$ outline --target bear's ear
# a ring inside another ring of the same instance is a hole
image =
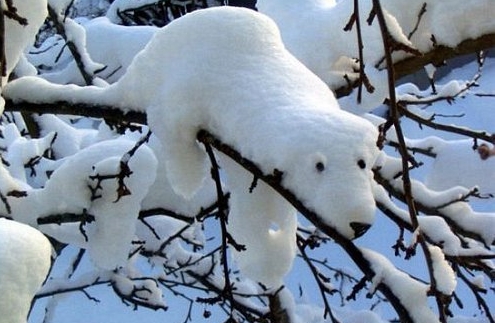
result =
[[[320,173],[324,172],[327,168],[327,159],[325,155],[324,156],[321,152],[317,152],[312,154],[309,156],[309,167],[313,168],[315,172]]]

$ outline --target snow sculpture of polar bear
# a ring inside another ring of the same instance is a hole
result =
[[[247,9],[222,7],[198,11],[187,15],[159,31],[130,67],[127,73],[114,89],[120,93],[128,93],[128,102],[143,104],[143,95],[135,96],[136,91],[145,94],[145,103],[149,125],[162,142],[166,151],[168,178],[176,191],[186,197],[192,196],[208,174],[210,163],[196,137],[199,129],[206,129],[240,151],[243,156],[255,162],[268,174],[276,170],[283,172],[282,185],[295,192],[296,196],[345,236],[352,238],[360,235],[373,222],[374,204],[371,187],[372,176],[371,169],[378,151],[375,144],[377,133],[371,124],[358,117],[340,110],[335,98],[325,84],[298,61],[284,48],[277,27],[268,17]],[[281,284],[281,278],[290,268],[295,252],[296,211],[261,182],[256,189],[263,193],[248,193],[251,178],[241,169],[225,165],[233,197],[231,203],[230,228],[235,239],[252,251],[241,252],[237,256],[240,267],[247,275],[272,287]]]

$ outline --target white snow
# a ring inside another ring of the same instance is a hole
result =
[[[444,255],[442,251],[439,247],[435,246],[428,246],[428,248],[431,258],[433,269],[433,276],[435,280],[436,285],[436,289],[440,292],[445,295],[451,295],[455,290],[457,283],[456,276],[451,266],[446,260]]]
[[[351,79],[358,77],[349,64],[343,64],[349,67],[342,70],[342,58],[350,59],[359,58],[357,41],[350,41],[351,37],[357,38],[355,23],[351,32],[343,30],[354,11],[353,1],[313,0],[286,1],[282,0],[258,0],[257,7],[261,12],[273,18],[280,28],[284,42],[290,51],[334,90],[345,85],[344,74]],[[426,53],[438,44],[454,47],[464,40],[476,38],[495,29],[495,23],[492,18],[493,14],[493,4],[489,0],[465,1],[460,0],[450,1],[434,0],[413,2],[405,0],[381,0],[388,29],[393,38],[399,42]],[[356,91],[342,100],[343,107],[351,111],[370,110],[380,105],[387,96],[387,84],[384,72],[380,72],[375,67],[384,57],[383,44],[377,19],[370,25],[365,21],[369,16],[372,1],[359,1],[360,24],[362,29],[363,49],[365,72],[370,78],[371,84],[376,88],[373,94],[363,91],[363,100],[359,105],[356,101]],[[422,5],[426,3],[426,12],[420,20],[416,31],[412,33],[416,24]],[[394,55],[395,61],[405,57],[405,52],[399,52]],[[431,40],[434,35],[436,43]]]
[[[346,85],[345,77],[356,79],[357,75],[352,68],[340,69],[343,57],[349,61],[359,58],[357,41],[349,41],[349,39],[357,39],[356,23],[351,31],[343,30],[354,11],[353,1],[333,1],[317,0],[307,1],[261,0],[256,3],[259,10],[274,19],[280,28],[283,40],[288,49],[312,71],[328,84],[330,88],[335,89]],[[380,71],[374,67],[384,57],[383,44],[381,38],[381,33],[377,20],[370,26],[366,21],[371,9],[371,1],[360,1],[360,25],[364,44],[363,57],[366,73],[375,89],[372,94],[363,89],[362,103],[356,102],[356,92],[341,102],[347,110],[358,111],[371,110],[382,103],[388,92],[385,71]],[[404,36],[401,28],[395,18],[385,11],[388,27],[394,38],[405,44],[411,45],[408,39]],[[354,109],[358,104],[361,110]]]
[[[43,23],[47,14],[47,0],[15,0],[11,2],[17,10],[18,15],[28,20],[28,26],[22,26],[16,21],[7,17],[5,19],[5,42],[6,76],[2,78],[1,82],[2,88],[6,83],[10,74],[23,54],[25,48],[33,43],[36,35],[40,27]],[[0,112],[3,112],[4,104],[3,97],[0,101]],[[5,0],[1,0],[2,7],[6,8]]]
[[[139,26],[129,27],[117,25],[110,22],[108,18],[104,17],[99,17],[80,24],[85,30],[86,40],[85,44],[87,53],[94,61],[104,65],[105,69],[96,74],[109,83],[113,83],[123,75],[137,53],[144,48],[147,43],[159,28],[148,26]],[[61,63],[53,67],[53,69],[40,75],[42,77],[54,83],[65,84],[71,83],[81,85],[85,84],[77,67],[75,62],[63,64],[65,61],[60,58]],[[42,48],[29,56],[32,61],[39,65],[50,66],[54,65],[53,58],[54,52],[62,50],[63,43],[62,42],[43,53]],[[45,43],[52,43],[45,40]]]
[[[88,225],[88,241],[89,253],[96,265],[102,268],[111,270],[124,265],[128,258],[131,242],[134,237],[136,222],[140,209],[140,203],[146,195],[155,178],[156,166],[156,160],[151,150],[146,147],[140,147],[130,159],[128,166],[132,173],[124,179],[124,186],[130,193],[122,196],[124,187],[116,178],[104,180],[99,183],[94,181],[92,187],[97,189],[96,194],[102,197],[94,200],[87,212],[95,216],[95,222]],[[122,156],[106,157],[93,165],[93,176],[101,176],[118,174],[122,170],[121,162]]]
[[[85,29],[80,25],[73,20],[68,18],[64,20],[64,24],[65,32],[67,37],[67,41],[74,43],[80,55],[82,64],[83,64],[86,71],[87,72],[92,74],[96,71],[102,69],[104,65],[94,62],[87,51],[86,46],[86,40]]]
[[[0,218],[0,292],[2,296],[0,298],[0,312],[2,316],[1,320],[4,322],[15,323],[26,323],[32,299],[37,291],[41,286],[47,275],[51,265],[51,245],[47,238],[38,231],[30,226],[2,218]]]
[[[405,273],[397,269],[387,258],[380,254],[368,249],[361,248],[362,253],[371,265],[371,269],[376,273],[372,280],[373,288],[376,288],[380,284],[384,284],[397,296],[401,303],[407,310],[413,321],[417,323],[424,322],[439,322],[437,315],[432,310],[428,305],[427,298],[427,293],[429,286],[422,283],[412,278]]]
[[[148,191],[155,178],[156,160],[151,150],[144,146],[139,148],[134,156],[130,158],[128,165],[132,173],[123,179],[124,184],[131,194],[118,198],[118,191],[123,188],[116,177],[99,182],[96,178],[91,180],[91,176],[102,175],[114,175],[119,173],[121,159],[134,145],[134,141],[124,140],[107,140],[89,147],[68,158],[52,175],[43,188],[29,190],[26,197],[11,200],[13,217],[18,221],[35,225],[38,218],[49,215],[68,213],[81,214],[85,211],[95,217],[95,221],[87,224],[84,229],[88,239],[87,244],[79,225],[62,227],[55,225],[42,226],[42,230],[60,241],[75,243],[81,247],[89,248],[89,253],[97,266],[107,269],[113,269],[125,263],[135,231],[135,224],[140,208],[140,203]],[[92,201],[92,196],[100,196]],[[94,193],[88,188],[93,187]]]
[[[495,162],[495,158],[489,158],[486,160],[482,160],[477,151],[473,149],[473,140],[457,140],[446,142],[441,146],[437,146],[435,150],[437,155],[433,166],[426,179],[426,184],[433,189],[442,190],[458,185],[468,188],[477,187],[482,194],[495,194]]]

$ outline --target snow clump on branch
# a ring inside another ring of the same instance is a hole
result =
[[[35,229],[27,225],[2,218],[0,219],[0,312],[2,316],[1,321],[12,323],[23,323],[27,322],[27,317],[33,297],[44,281],[47,275],[51,265],[51,244],[45,236]]]
[[[14,0],[11,4],[17,9],[16,13],[21,19],[25,19],[24,23],[7,16],[5,18],[5,36],[4,43],[6,44],[5,51],[6,75],[1,78],[1,88],[7,83],[9,76],[14,69],[21,58],[24,50],[27,46],[32,44],[39,29],[42,25],[47,15],[47,0]],[[0,97],[0,113],[3,113],[4,105],[4,100]],[[1,5],[6,11],[6,5],[5,0],[1,0]]]

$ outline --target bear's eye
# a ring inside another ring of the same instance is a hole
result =
[[[323,162],[317,162],[315,165],[316,170],[319,172],[323,172],[325,170],[325,166]]]
[[[357,163],[357,164],[361,169],[365,169],[366,167],[366,163],[363,159],[359,159]]]

